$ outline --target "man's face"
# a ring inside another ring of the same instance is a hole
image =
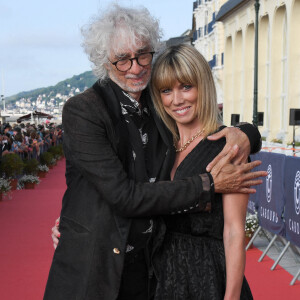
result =
[[[140,66],[136,60],[132,60],[132,65],[130,69],[124,72],[117,69],[113,64],[109,63],[107,66],[109,77],[113,81],[118,85],[125,91],[133,97],[138,100],[142,92],[146,87],[150,79],[151,71],[151,63],[146,66]],[[141,46],[135,49],[127,50],[116,53],[115,51],[112,51],[109,57],[110,62],[114,63],[114,62],[128,58],[133,58],[145,53],[152,51],[152,49],[146,44],[141,44]]]

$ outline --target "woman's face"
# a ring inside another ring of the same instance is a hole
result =
[[[177,124],[186,124],[184,125],[192,124],[197,118],[197,113],[196,111],[198,95],[198,88],[190,84],[186,84],[176,81],[175,85],[172,87],[161,89],[160,92],[162,103],[166,112],[175,120]]]

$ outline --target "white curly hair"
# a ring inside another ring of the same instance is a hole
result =
[[[161,30],[157,19],[150,15],[149,11],[143,7],[137,9],[121,7],[115,3],[109,10],[92,18],[90,23],[84,26],[81,30],[84,39],[82,45],[90,60],[93,63],[92,68],[95,75],[100,81],[104,81],[109,76],[105,65],[109,62],[108,58],[111,52],[112,51],[116,52],[123,50],[130,50],[138,48],[139,45],[145,43],[155,51],[158,49],[161,36]]]

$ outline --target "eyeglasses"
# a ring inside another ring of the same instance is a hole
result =
[[[133,62],[133,60],[137,60],[135,61],[141,66],[146,66],[150,64],[152,62],[153,56],[155,52],[154,51],[152,52],[142,53],[137,56],[133,58],[131,58],[121,59],[115,62],[111,62],[111,64],[115,66],[117,69],[118,70],[122,72],[125,72],[131,69]]]

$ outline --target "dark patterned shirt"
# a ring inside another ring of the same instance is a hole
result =
[[[155,178],[149,177],[149,171],[151,168],[151,161],[146,157],[150,157],[147,155],[148,147],[149,136],[151,133],[151,126],[152,122],[150,122],[151,118],[150,111],[145,100],[141,96],[140,103],[133,98],[128,94],[123,91],[123,93],[126,97],[122,98],[120,101],[121,111],[126,121],[128,130],[137,130],[141,139],[143,151],[141,155],[144,155],[144,159],[146,163],[148,177],[149,182],[155,182]],[[148,239],[152,232],[153,223],[152,219],[142,218],[135,218],[132,222],[127,245],[126,253],[133,253],[144,248]],[[136,159],[137,153],[132,149],[132,154],[134,162]],[[138,146],[139,141],[131,141],[130,142]],[[128,126],[130,123],[134,123],[134,127]]]

